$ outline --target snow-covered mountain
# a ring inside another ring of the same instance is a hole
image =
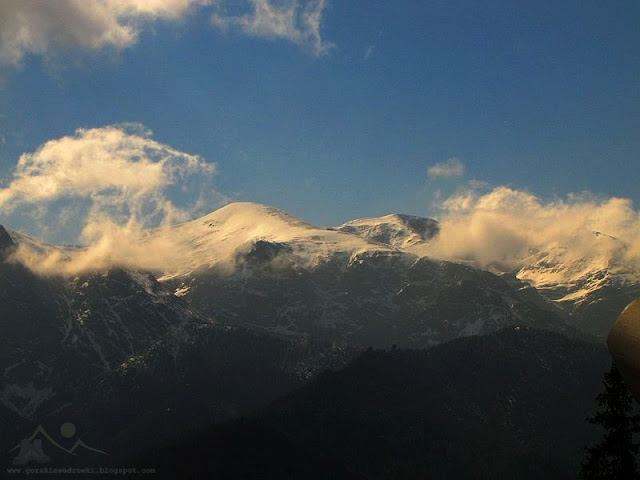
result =
[[[564,329],[562,320],[540,302],[531,301],[536,292],[517,282],[509,283],[490,273],[465,265],[419,257],[404,248],[426,241],[437,232],[437,222],[400,214],[351,222],[336,229],[317,228],[278,209],[254,203],[242,202],[230,204],[202,218],[172,227],[149,231],[140,241],[151,245],[169,245],[174,258],[158,276],[159,283],[148,273],[137,273],[129,269],[120,269],[132,287],[148,293],[154,306],[168,302],[166,292],[171,291],[171,303],[182,299],[191,308],[221,323],[259,329],[290,338],[307,337],[358,346],[429,346],[457,337],[493,331],[508,325],[546,325]],[[86,303],[84,290],[94,288],[105,273],[95,273],[90,281],[80,278],[68,280],[63,304],[73,307],[71,326],[94,325],[98,319],[113,317],[110,306],[105,302],[106,313]],[[60,255],[73,256],[73,248],[49,246],[13,233],[14,240],[32,249],[45,252],[60,248]],[[132,345],[125,327],[121,338],[110,332],[103,341],[128,345],[127,354],[140,346]],[[98,354],[108,346],[92,347]],[[91,336],[83,333],[91,346]],[[97,354],[100,363],[108,364]],[[113,327],[109,322],[104,332]]]
[[[507,325],[519,324],[563,326],[556,315],[523,298],[519,288],[524,285],[511,285],[491,273],[456,263],[421,258],[401,247],[428,240],[438,229],[434,220],[395,215],[354,222],[335,229],[317,228],[277,209],[254,203],[233,203],[200,219],[150,234],[149,243],[164,237],[164,243],[174,243],[184,254],[184,260],[175,270],[167,272],[160,279],[193,306],[224,323],[248,326],[287,336],[308,336],[359,345],[389,346],[395,344],[410,346],[427,346],[460,336],[492,331]]]
[[[609,261],[599,264],[571,257],[568,249],[533,253],[527,267],[519,271],[516,278],[504,278],[468,265],[415,256],[410,248],[437,235],[438,224],[433,220],[401,215],[355,220],[334,229],[317,228],[277,209],[255,203],[233,203],[199,219],[172,227],[148,231],[141,243],[163,239],[178,252],[180,260],[158,274],[117,267],[74,277],[36,275],[18,262],[8,260],[18,245],[41,253],[72,257],[77,248],[52,246],[0,227],[0,318],[5,347],[0,354],[4,373],[0,396],[4,404],[23,417],[35,414],[43,400],[59,394],[47,386],[55,381],[60,361],[84,378],[111,371],[147,349],[179,325],[217,322],[256,330],[296,341],[302,338],[356,347],[397,345],[418,347],[434,345],[454,338],[494,331],[506,326],[525,325],[568,331],[563,318],[552,305],[560,305],[577,327],[592,333],[603,333],[616,316],[618,307],[640,291],[634,272],[621,266],[621,243],[599,233],[598,239],[611,244]]]
[[[10,425],[0,431],[0,446],[7,451],[31,432],[38,423],[47,423],[47,430],[58,429],[61,423],[70,420],[96,435],[101,447],[111,452],[126,445],[132,448],[153,438],[135,438],[136,433],[147,434],[160,422],[165,425],[167,434],[239,413],[245,413],[294,387],[310,375],[341,362],[346,350],[276,337],[268,333],[221,325],[192,307],[149,272],[115,266],[108,269],[71,276],[59,274],[35,274],[12,255],[21,247],[43,254],[71,258],[80,248],[51,246],[0,226],[0,425]],[[173,415],[188,403],[189,416]]]
[[[317,228],[277,209],[254,203],[233,203],[195,221],[148,231],[139,241],[150,250],[161,244],[156,254],[173,256],[165,268],[150,272],[117,265],[77,275],[37,274],[19,262],[14,254],[20,247],[44,257],[52,254],[62,262],[86,251],[79,247],[49,245],[0,226],[0,411],[25,422],[80,418],[117,444],[128,445],[159,421],[176,431],[188,424],[211,421],[247,411],[328,367],[343,364],[353,351],[370,346],[428,347],[461,337],[493,332],[505,327],[529,326],[575,335],[559,313],[538,292],[543,277],[526,277],[533,285],[464,264],[416,256],[411,250],[437,233],[437,223],[433,220],[397,215],[350,222],[335,229]],[[137,425],[126,433],[117,433],[119,423]],[[172,414],[187,404],[191,417]],[[547,297],[552,289],[540,289]],[[542,275],[543,263],[535,270]]]
[[[438,233],[438,222],[432,219],[409,215],[397,214],[391,214],[382,217],[378,217],[358,219],[349,221],[338,227],[337,230],[349,233],[354,233],[367,239],[403,249],[422,243],[427,242]]]
[[[534,299],[542,308],[549,308],[566,317],[568,322],[585,333],[604,339],[621,310],[632,300],[640,295],[640,269],[625,261],[626,244],[615,237],[597,231],[584,233],[582,237],[571,240],[562,245],[553,245],[543,251],[533,250],[527,258],[521,259],[522,267],[513,273],[496,272],[532,287],[546,300],[547,306]],[[388,215],[383,217],[352,220],[340,226],[339,230],[354,233],[366,238],[415,253],[438,233],[438,223],[431,219],[398,215]],[[592,249],[577,249],[574,244],[592,244]]]
[[[430,219],[398,214],[350,221],[336,228],[318,228],[278,209],[250,202],[239,202],[230,204],[194,221],[150,231],[139,241],[170,246],[173,258],[162,271],[154,272],[163,291],[169,291],[206,316],[224,323],[263,329],[275,334],[295,337],[307,335],[363,345],[389,345],[394,343],[410,346],[431,345],[459,336],[491,331],[510,324],[563,324],[563,314],[578,328],[591,334],[604,335],[621,307],[640,291],[639,275],[621,264],[620,242],[602,234],[597,234],[598,240],[611,243],[609,259],[598,261],[572,256],[570,249],[561,247],[545,252],[533,252],[515,276],[501,278],[467,264],[418,257],[415,252],[438,233],[438,223]],[[73,255],[73,248],[50,246],[14,232],[8,232],[9,240],[45,254],[57,249],[61,256]],[[140,281],[147,276],[126,270]],[[81,291],[83,283],[71,287]]]
[[[525,266],[516,273],[518,278],[536,288],[542,295],[568,312],[570,323],[584,331],[604,339],[623,308],[640,294],[640,272],[637,268],[625,261],[627,245],[618,239],[599,232],[588,232],[584,234],[595,238],[597,247],[590,257],[577,256],[570,246],[556,246],[546,251],[535,251],[524,261]]]
[[[163,280],[173,277],[179,277],[198,270],[223,265],[233,265],[239,257],[252,251],[255,256],[265,255],[271,257],[285,253],[288,261],[296,268],[313,268],[334,255],[355,256],[369,252],[376,252],[382,255],[393,255],[398,251],[391,246],[371,242],[358,236],[332,230],[317,228],[278,209],[251,202],[235,202],[227,205],[202,218],[167,229],[158,230],[152,233],[149,239],[165,238],[168,244],[174,244],[184,255],[175,271],[166,271]],[[266,250],[256,251],[255,245],[272,245]]]

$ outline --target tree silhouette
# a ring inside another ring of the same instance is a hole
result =
[[[587,421],[593,424],[600,425],[605,431],[602,439],[596,444],[586,449],[586,456],[581,467],[581,478],[587,480],[604,479],[629,480],[640,479],[637,469],[635,456],[638,452],[639,446],[634,440],[634,433],[640,432],[640,415],[634,414],[633,399],[623,380],[621,375],[614,362],[609,372],[605,373],[603,382],[604,390],[595,398],[599,408],[594,415],[587,417]]]

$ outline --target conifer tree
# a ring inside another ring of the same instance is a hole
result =
[[[596,413],[586,419],[593,424],[599,425],[605,430],[602,439],[596,444],[587,448],[586,457],[581,466],[581,477],[585,480],[635,480],[640,479],[637,469],[636,461],[639,445],[634,440],[634,433],[640,432],[640,415],[634,413],[633,399],[623,380],[614,362],[609,372],[605,373],[603,382],[605,390],[596,397],[598,408]]]

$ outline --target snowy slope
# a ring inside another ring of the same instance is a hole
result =
[[[544,252],[532,252],[531,256],[523,262],[525,266],[518,272],[517,277],[527,282],[542,292],[546,293],[554,300],[561,303],[566,302],[580,303],[586,301],[589,296],[601,288],[614,282],[621,286],[637,283],[640,275],[630,266],[625,264],[623,257],[627,246],[619,240],[599,232],[593,232],[599,247],[590,257],[577,256],[567,245],[557,246]]]
[[[81,247],[66,245],[61,246],[53,245],[47,243],[33,238],[29,236],[4,227],[0,225],[0,228],[6,232],[13,243],[18,246],[24,246],[38,255],[47,256],[55,253],[60,254],[61,258],[68,258],[69,255],[75,251],[78,251]]]
[[[524,261],[525,266],[516,273],[518,278],[536,288],[542,295],[568,312],[572,323],[582,330],[604,339],[618,315],[631,300],[640,294],[640,271],[625,260],[626,244],[618,239],[599,232],[591,232],[596,238],[596,249],[588,256],[580,256],[568,246],[564,245],[555,247],[543,252],[532,252],[531,256]]]
[[[200,268],[209,268],[224,262],[229,262],[241,251],[250,249],[256,242],[265,242],[286,247],[289,257],[295,265],[304,268],[309,268],[337,253],[353,256],[366,252],[384,252],[392,255],[398,251],[394,247],[371,242],[363,238],[338,231],[317,228],[278,209],[251,202],[235,202],[199,219],[167,229],[155,231],[152,235],[164,236],[184,254],[183,260],[176,271],[166,273],[162,280],[186,274]]]
[[[557,318],[529,305],[512,286],[490,273],[455,263],[421,259],[400,245],[412,245],[430,238],[438,228],[434,220],[398,215],[356,221],[337,230],[317,228],[277,209],[253,203],[233,203],[195,221],[150,233],[149,242],[162,236],[185,256],[179,268],[168,272],[159,279],[190,304],[221,322],[255,328],[289,336],[308,336],[333,341],[347,340],[347,344],[387,346],[393,344],[419,346],[431,345],[453,338],[492,331],[503,326],[516,324],[545,325],[556,322]]]
[[[384,216],[351,220],[338,227],[337,230],[349,233],[353,233],[373,241],[379,242],[403,249],[413,246],[420,243],[429,241],[438,231],[438,222],[432,219],[409,215],[397,214],[391,214]]]
[[[518,280],[535,288],[549,304],[564,311],[570,322],[578,328],[590,334],[605,338],[614,320],[627,303],[640,294],[640,271],[625,260],[627,245],[619,239],[601,232],[587,232],[578,238],[570,239],[563,244],[551,245],[543,251],[531,251],[529,257],[520,260],[522,267],[514,273]],[[420,246],[428,242],[438,231],[438,223],[428,219],[395,214],[382,217],[353,220],[340,226],[339,230],[361,235],[365,238],[394,246],[405,251],[421,254]]]
[[[269,324],[279,331],[307,332],[310,325],[343,325],[356,316],[364,320],[364,312],[370,312],[369,317],[389,316],[398,306],[389,302],[395,297],[390,279],[402,278],[417,259],[421,247],[438,233],[438,223],[431,219],[399,214],[353,220],[333,229],[318,228],[275,208],[251,202],[238,202],[229,204],[201,218],[178,225],[147,231],[141,241],[148,251],[157,252],[159,269],[153,272],[175,295],[204,309],[207,314],[236,319],[242,316],[256,324]],[[623,262],[626,245],[616,239],[594,231],[599,247],[585,256],[580,256],[572,245],[554,245],[543,251],[532,252],[514,278],[512,288],[521,289],[523,281],[536,289],[528,288],[540,307],[555,311],[550,303],[564,310],[572,323],[580,329],[599,336],[605,335],[621,309],[640,292],[640,274]],[[79,247],[51,246],[9,230],[11,240],[43,254],[56,253],[61,258],[72,256]],[[358,264],[368,273],[351,285]],[[372,287],[366,292],[363,287],[374,282],[384,285],[384,294]],[[463,331],[472,331],[475,327],[460,324]],[[346,301],[357,289],[359,293],[355,299]],[[262,311],[259,317],[248,314]],[[350,331],[363,327],[351,325]],[[451,270],[461,270],[461,265]]]

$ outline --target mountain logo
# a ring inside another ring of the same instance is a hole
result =
[[[105,455],[109,454],[97,448],[89,446],[80,439],[77,439],[71,448],[67,449],[61,445],[39,424],[30,437],[23,439],[20,443],[9,450],[10,453],[18,450],[18,454],[13,460],[13,464],[22,466],[32,462],[39,463],[47,463],[51,461],[50,457],[43,452],[43,440],[45,440],[52,446],[70,455],[77,456],[76,452],[81,449]],[[66,439],[70,439],[74,437],[76,433],[76,426],[70,422],[64,422],[60,428],[60,435]]]

